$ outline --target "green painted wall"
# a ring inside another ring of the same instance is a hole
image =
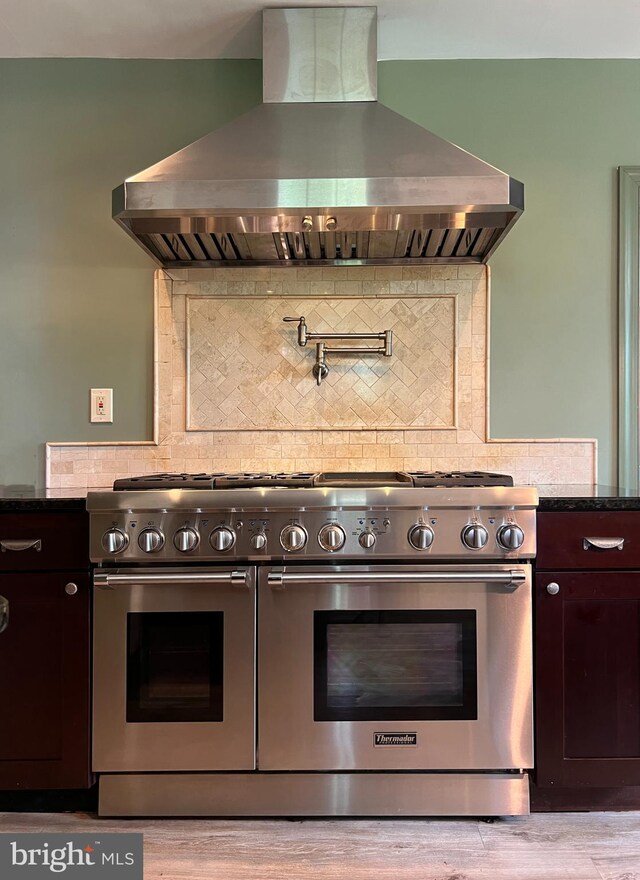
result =
[[[255,61],[120,61],[74,60],[0,60],[0,431],[0,483],[32,482],[41,476],[44,440],[145,439],[151,433],[152,264],[110,220],[110,190],[124,179],[260,100],[260,63]],[[493,282],[491,394],[493,435],[506,437],[597,436],[600,442],[601,479],[607,481],[614,475],[616,404],[616,166],[640,163],[640,61],[522,61],[384,62],[379,65],[380,99],[389,106],[513,174],[526,184],[526,212],[492,261]],[[112,427],[88,424],[88,390],[91,385],[114,386],[116,422]]]
[[[617,401],[617,165],[640,164],[640,61],[578,60],[521,60],[517,61],[389,62],[381,65],[380,98],[384,103],[508,172],[525,183],[525,213],[492,259],[491,364],[491,433],[498,437],[598,437],[600,454],[600,482],[607,482],[615,476]]]
[[[0,484],[31,484],[43,478],[45,440],[148,439],[152,430],[152,348],[153,264],[111,220],[111,190],[127,177],[171,153],[258,102],[262,93],[260,61],[201,61],[3,60],[0,68]],[[114,387],[114,425],[91,425],[88,420],[89,387]]]

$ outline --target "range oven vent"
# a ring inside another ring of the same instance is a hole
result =
[[[367,231],[348,233],[323,232],[317,233],[214,233],[134,232],[142,245],[157,261],[167,268],[234,265],[240,261],[258,266],[279,262],[300,265],[326,264],[327,260],[337,264],[438,263],[448,259],[458,262],[481,262],[498,241],[502,230],[494,226],[462,228],[427,228],[402,231]]]
[[[311,7],[302,9],[266,9],[263,14],[264,103],[127,180],[113,192],[113,218],[162,266],[272,265],[434,262],[486,261],[524,210],[524,186],[507,174],[378,103],[376,71],[377,19],[375,7]]]

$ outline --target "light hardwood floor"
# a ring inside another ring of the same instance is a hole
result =
[[[491,823],[474,820],[339,820],[335,821],[213,820],[101,820],[89,814],[40,814],[0,813],[0,832],[62,832],[127,831],[144,832],[145,880],[338,880],[522,880],[640,880],[640,812],[618,813],[537,814],[526,818],[501,819]]]

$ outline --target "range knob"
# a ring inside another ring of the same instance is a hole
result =
[[[187,527],[183,527],[176,532],[174,536],[173,543],[177,550],[184,553],[195,550],[199,543],[199,535],[193,528]]]
[[[478,523],[473,523],[464,527],[461,534],[461,538],[464,545],[470,549],[475,550],[480,550],[486,545],[489,537],[487,529],[482,525]]]
[[[255,550],[261,550],[265,548],[267,543],[267,539],[265,533],[257,533],[251,536],[250,541],[251,547]]]
[[[373,532],[369,531],[364,531],[359,535],[358,541],[361,547],[365,549],[370,549],[375,545],[376,541],[376,536]]]
[[[282,530],[280,536],[280,541],[282,548],[289,552],[297,552],[303,549],[307,542],[308,536],[306,531],[302,526],[296,525],[287,525]]]
[[[123,551],[128,546],[129,540],[128,535],[118,528],[111,528],[102,536],[102,546],[106,553],[110,555],[115,555]]]
[[[318,537],[318,542],[322,549],[328,552],[335,552],[339,550],[344,546],[346,539],[346,535],[342,527],[337,524],[326,524],[319,530]]]
[[[522,545],[524,541],[524,532],[520,527],[513,523],[509,523],[503,525],[498,528],[496,536],[497,541],[500,547],[507,551],[511,551],[518,550]]]
[[[417,524],[411,528],[408,535],[408,539],[411,546],[418,550],[426,550],[432,545],[434,538],[434,533],[430,526],[423,524]]]
[[[231,549],[234,545],[236,540],[236,536],[234,531],[228,527],[221,526],[214,529],[210,534],[209,541],[214,550],[221,552],[225,552]]]
[[[161,550],[165,542],[163,534],[157,528],[148,528],[141,531],[138,537],[138,543],[140,548],[146,553],[153,553]]]

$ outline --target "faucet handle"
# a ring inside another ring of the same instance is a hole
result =
[[[282,318],[283,322],[291,322],[298,323],[298,344],[302,347],[306,346],[308,335],[306,321],[304,316],[296,317],[287,316]]]

